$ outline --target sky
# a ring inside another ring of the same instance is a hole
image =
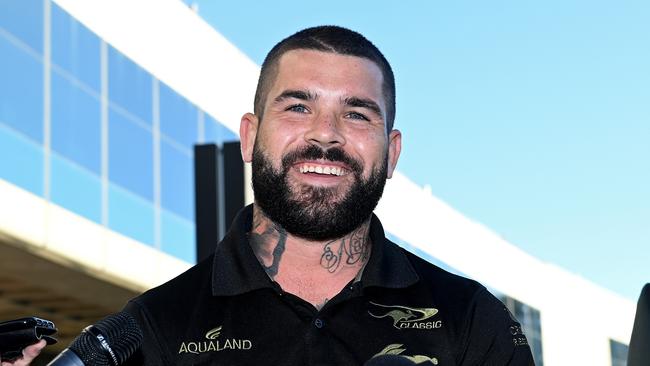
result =
[[[473,220],[478,221],[526,252],[584,277],[635,302],[644,283],[650,282],[650,21],[650,1],[551,0],[542,2],[507,1],[317,1],[184,1],[197,4],[201,16],[259,65],[275,43],[304,27],[326,24],[342,25],[362,33],[380,48],[391,64],[396,77],[397,111],[395,127],[403,132],[403,146],[398,169],[417,184],[430,187],[433,194]]]

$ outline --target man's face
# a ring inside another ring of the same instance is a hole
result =
[[[243,117],[240,129],[244,159],[253,162],[253,183],[256,202],[269,217],[292,234],[314,240],[324,240],[342,236],[360,225],[370,215],[382,193],[385,179],[392,175],[399,153],[401,136],[397,130],[387,134],[385,122],[386,105],[383,97],[381,70],[372,62],[362,58],[309,50],[295,50],[286,53],[279,60],[277,74],[266,98],[263,121],[257,120],[256,116],[248,114]]]

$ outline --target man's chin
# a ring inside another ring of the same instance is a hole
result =
[[[336,209],[340,203],[344,201],[349,193],[349,189],[342,192],[340,188],[313,186],[302,186],[298,192],[291,197],[297,204],[308,209],[316,209],[329,210]]]
[[[350,191],[351,187],[357,182],[353,179],[349,180],[340,181],[336,183],[323,181],[324,182],[314,181],[309,181],[293,179],[288,176],[288,183],[291,188],[292,192],[302,192],[312,190],[324,190],[330,191],[337,195],[346,194]]]

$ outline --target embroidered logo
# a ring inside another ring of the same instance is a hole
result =
[[[528,343],[527,339],[522,330],[520,325],[519,324],[515,324],[511,326],[510,327],[510,332],[513,337],[512,339],[515,346],[523,346],[528,345]]]
[[[220,326],[216,328],[210,330],[206,333],[205,338],[208,339],[212,340],[218,338],[220,334],[222,327],[223,326]]]
[[[372,317],[379,318],[388,318],[392,319],[394,327],[398,329],[436,329],[442,327],[442,320],[432,321],[425,321],[438,313],[437,308],[414,308],[397,305],[384,305],[372,302],[369,303],[379,308],[373,311],[369,310],[368,312]]]
[[[214,328],[207,331],[204,336],[206,340],[192,341],[186,341],[182,342],[179,348],[178,354],[198,354],[210,352],[219,352],[225,350],[250,350],[253,346],[251,340],[245,339],[228,338],[219,340],[223,326],[221,326]]]
[[[407,349],[403,348],[403,344],[390,344],[381,351],[372,357],[373,358],[386,355],[392,355],[405,358],[411,361],[416,364],[429,365],[438,365],[438,359],[434,357],[430,357],[422,355],[407,356],[401,354]]]
[[[512,341],[515,346],[525,346],[529,344],[526,337],[522,330],[520,325],[515,317],[510,310],[506,307],[503,308],[509,315],[513,323],[509,329],[512,336],[513,336]]]

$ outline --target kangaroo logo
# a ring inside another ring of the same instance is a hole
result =
[[[438,365],[438,359],[435,357],[429,357],[424,355],[420,355],[408,356],[402,354],[406,349],[403,344],[390,344],[381,351],[373,356],[372,358],[374,358],[386,355],[394,355],[395,357],[399,357],[407,359],[418,365]]]
[[[414,308],[397,305],[384,305],[372,302],[369,303],[383,309],[382,313],[373,312],[369,310],[368,314],[375,318],[391,318],[393,322],[393,326],[398,329],[412,328],[427,329],[439,328],[441,325],[435,326],[440,322],[430,322],[422,323],[439,312],[436,308]],[[425,324],[432,323],[427,326],[417,326],[421,324]]]

